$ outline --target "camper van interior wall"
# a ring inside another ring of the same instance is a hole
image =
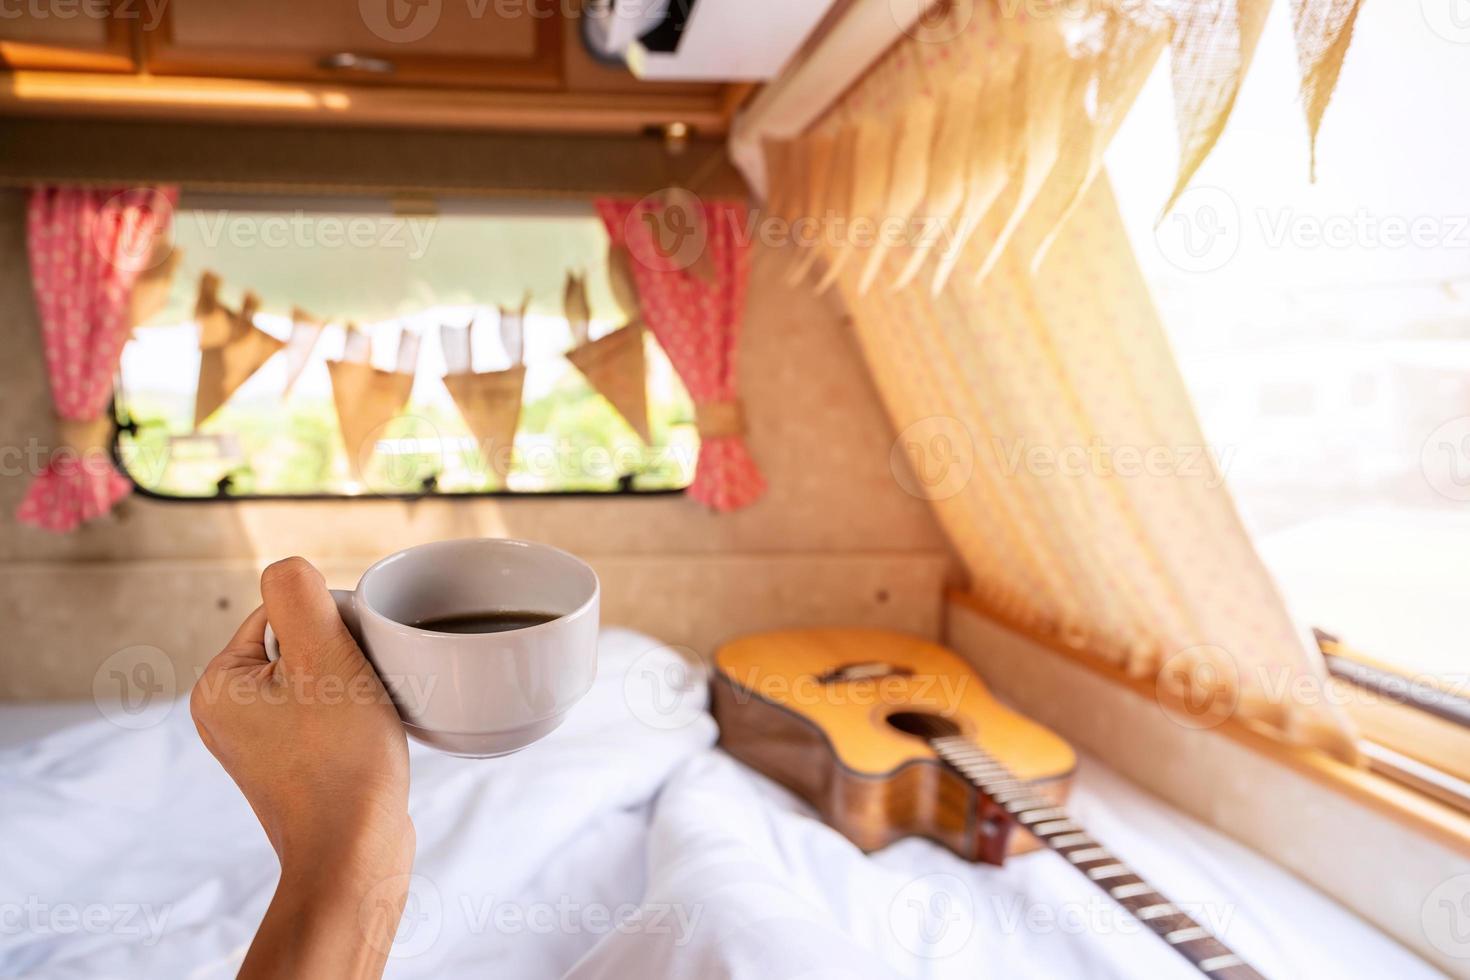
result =
[[[749,506],[765,492],[765,482],[746,446],[738,403],[737,345],[745,301],[751,241],[747,232],[745,204],[734,202],[701,202],[691,197],[681,207],[669,208],[655,200],[599,199],[596,204],[614,246],[626,248],[634,260],[630,265],[644,322],[658,340],[694,399],[702,446],[689,496],[721,512]],[[695,272],[694,260],[701,254],[707,259],[709,280]]]
[[[109,512],[113,505],[130,492],[131,483],[115,470],[105,446],[105,427],[97,424],[106,414],[118,360],[132,326],[132,286],[168,229],[175,189],[40,187],[30,192],[27,216],[27,243],[33,292],[45,348],[47,375],[60,436],[70,453],[53,453],[45,468],[36,475],[16,513],[20,522],[63,533]]]
[[[1089,182],[1071,166],[1096,167],[1097,143],[1062,126],[1080,124],[1081,77],[1097,75],[1105,61],[1076,59],[1060,44],[1056,20],[1023,22],[979,13],[945,49],[949,57],[908,50],[922,42],[905,40],[848,92],[806,142],[815,156],[824,134],[851,132],[860,120],[901,117],[908,102],[948,92],[942,106],[973,118],[982,100],[954,92],[997,92],[1018,83],[1026,110],[1014,120],[1020,143],[1009,145],[977,135],[963,142],[965,165],[935,158],[929,175],[946,180],[926,195],[955,219],[970,191],[995,200],[946,278],[917,278],[905,287],[862,290],[861,260],[836,278],[895,428],[918,448],[941,439],[971,473],[918,471],[921,487],[950,533],[978,591],[999,618],[1106,658],[1182,697],[1181,678],[1210,676],[1240,712],[1293,740],[1357,758],[1349,724],[1340,709],[1320,698],[1300,699],[1263,680],[1278,668],[1316,690],[1326,682],[1320,656],[1293,624],[1238,519],[1215,460],[1203,457],[1204,440],[1135,263],[1105,177],[1094,175],[1079,204],[1066,200]],[[1034,442],[1047,446],[1167,446],[1174,461],[1166,473],[1127,475],[1108,465],[1089,466],[1065,481],[1037,472],[1028,455]],[[1152,32],[1133,38],[1134,65],[1110,69],[1101,92],[1113,98],[1090,113],[1100,140],[1137,92],[1160,37]],[[901,242],[889,252],[887,267],[944,260],[919,244]],[[832,181],[809,174],[807,199],[822,198],[830,209],[807,217],[847,216],[832,206]],[[1004,190],[974,175],[996,170],[989,153],[1009,162]],[[856,155],[833,166],[847,172],[869,164]],[[1219,673],[1199,668],[1212,656],[1233,666]],[[1051,237],[1046,260],[1033,272],[1036,248]],[[941,119],[936,146],[959,127]],[[834,236],[826,252],[860,248]],[[1086,153],[1062,152],[1075,137]],[[1227,657],[1203,648],[1210,643],[1229,649]],[[1196,559],[1211,554],[1207,570]]]

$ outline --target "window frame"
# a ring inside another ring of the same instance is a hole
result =
[[[485,498],[516,499],[579,498],[648,498],[685,495],[693,482],[682,487],[634,489],[619,485],[616,489],[598,490],[591,489],[518,491],[502,488],[477,491],[424,491],[386,493],[371,491],[356,494],[317,492],[296,494],[276,493],[254,493],[235,496],[217,493],[210,496],[197,496],[163,493],[139,483],[125,465],[119,440],[122,433],[135,431],[137,425],[121,421],[118,405],[114,399],[109,414],[112,427],[108,445],[114,467],[131,484],[132,492],[146,499],[171,504],[272,502],[340,502],[389,500],[405,502]]]
[[[1345,798],[1392,819],[1424,839],[1452,849],[1457,855],[1470,856],[1470,812],[1389,767],[1374,760],[1370,742],[1360,765],[1339,760],[1316,748],[1288,744],[1274,733],[1231,716],[1212,729],[1189,729],[1189,737],[1206,743],[1215,738],[1226,739],[1326,787]],[[1157,703],[1155,681],[1132,675],[1112,662],[1100,651],[1074,648],[1022,626],[997,613],[985,600],[961,588],[951,588],[944,593],[950,617],[971,615],[996,626],[1039,651],[1055,654],[1062,664],[1074,666],[1109,685],[1130,691],[1145,703]],[[1058,675],[1058,681],[1075,692],[1084,690],[1076,685],[1077,676]],[[1136,719],[1127,723],[1141,733],[1145,730]],[[971,657],[978,669],[985,666]]]
[[[1470,813],[1470,761],[1470,725],[1463,718],[1467,697],[1428,675],[1416,675],[1396,665],[1380,661],[1352,647],[1334,635],[1318,629],[1313,632],[1330,677],[1348,686],[1354,694],[1345,707],[1350,720],[1358,727],[1369,768],[1466,813]]]
[[[376,194],[347,193],[287,194],[185,190],[175,207],[175,211],[201,210],[272,211],[330,211],[337,214],[375,214],[399,217],[426,216],[470,216],[501,217],[582,215],[591,211],[590,202],[562,197],[516,198],[451,196],[406,199]],[[656,498],[686,495],[697,471],[691,469],[688,483],[680,487],[634,489],[622,480],[614,488],[516,491],[502,486],[485,490],[336,493],[332,492],[223,494],[196,496],[165,493],[139,483],[125,465],[120,440],[122,432],[136,433],[140,422],[123,418],[121,373],[120,368],[108,409],[112,428],[106,444],[114,466],[139,497],[170,504],[266,502],[339,502],[387,500],[409,502],[428,500],[590,498]]]

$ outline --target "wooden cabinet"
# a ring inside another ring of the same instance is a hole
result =
[[[623,68],[599,63],[584,50],[579,35],[580,0],[0,0],[0,114],[64,114],[225,120],[603,132],[640,132],[678,121],[706,134],[722,132],[749,86],[641,81]],[[5,86],[4,70],[25,74]]]
[[[156,30],[142,32],[148,70],[154,74],[347,82],[367,84],[467,86],[520,89],[553,88],[560,86],[563,27],[560,6],[555,0],[310,0],[168,0]]]
[[[29,2],[0,4],[0,69],[49,69],[112,72],[135,72],[137,63],[133,56],[133,31],[136,20],[149,15],[141,0],[132,0],[134,6],[127,10],[125,3],[111,0],[33,0]]]

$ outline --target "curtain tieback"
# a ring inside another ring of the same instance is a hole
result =
[[[112,419],[105,413],[96,419],[86,420],[58,419],[58,431],[61,441],[79,454],[83,455],[97,451],[106,451],[110,442]]]
[[[700,404],[696,406],[696,419],[698,431],[702,439],[739,436],[745,433],[745,424],[743,407],[737,399],[729,401]]]

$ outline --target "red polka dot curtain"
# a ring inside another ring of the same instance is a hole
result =
[[[30,192],[27,229],[29,262],[59,438],[43,470],[36,475],[16,514],[21,522],[61,533],[107,513],[115,503],[130,492],[131,484],[112,465],[107,445],[110,432],[107,411],[118,361],[132,325],[131,304],[133,286],[139,275],[167,258],[167,250],[157,246],[171,225],[175,189],[42,187]]]
[[[643,317],[683,381],[694,402],[701,439],[700,453],[689,496],[718,511],[731,511],[748,505],[763,495],[766,484],[745,443],[743,417],[738,396],[737,353],[740,324],[743,318],[750,248],[744,203],[701,201],[686,192],[674,191],[637,200],[600,199],[596,205],[614,245],[626,247]]]

